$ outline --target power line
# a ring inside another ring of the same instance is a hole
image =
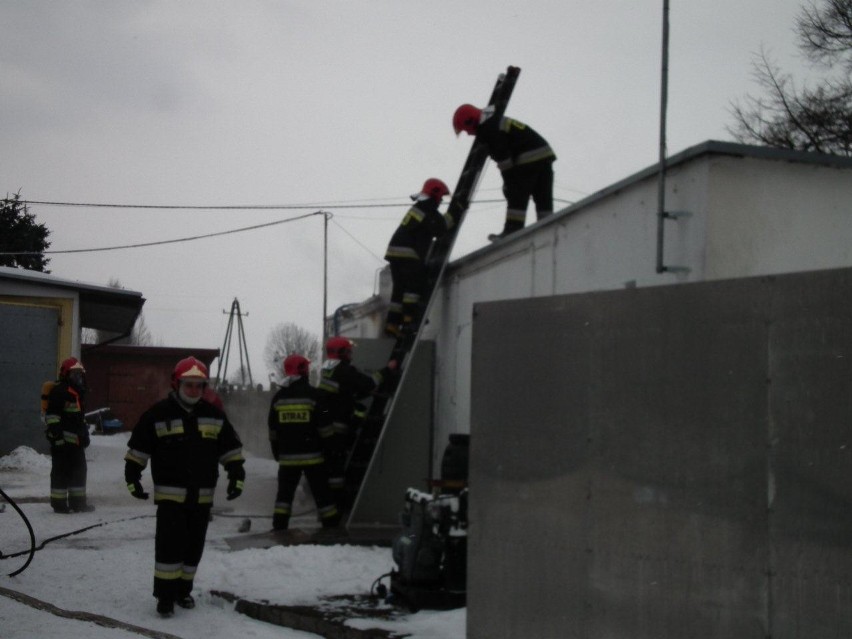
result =
[[[106,203],[65,202],[53,201],[19,200],[26,205],[35,205],[58,206],[92,208],[150,209],[155,210],[306,210],[332,206],[336,208],[365,208],[403,206],[397,203],[373,204],[312,204],[280,205],[153,205]]]
[[[0,255],[28,255],[51,254],[65,254],[98,252],[155,246],[184,242],[238,233],[300,220],[317,215],[325,215],[326,213],[322,211],[317,211],[312,213],[282,220],[224,231],[169,240],[117,246],[94,248],[36,252],[0,252]]]
[[[153,205],[110,203],[65,202],[55,201],[19,200],[24,205],[62,206],[69,207],[94,208],[142,209],[159,210],[314,210],[318,208],[356,209],[375,208],[399,207],[410,206],[408,202],[367,203],[361,204],[334,203],[304,204],[244,205]],[[470,204],[502,202],[506,200],[501,199],[477,200]]]
[[[385,263],[385,260],[377,255],[365,245],[356,238],[348,231],[342,226],[338,223],[332,219],[332,223],[347,235],[357,244],[366,251],[377,260],[381,263]]]
[[[186,242],[244,232],[287,223],[327,213],[323,211],[315,211],[311,213],[281,220],[223,231],[168,240],[96,248],[21,252],[0,252],[0,256],[51,255],[101,252],[157,246]],[[297,210],[317,207],[305,205],[219,205],[213,206],[191,205],[145,205],[69,202],[21,200],[25,205],[36,204],[40,205],[104,208],[175,210]],[[351,209],[385,207],[402,207],[408,204],[392,203],[384,204],[336,204],[328,208],[346,208]],[[336,226],[376,259],[381,262],[380,258],[338,223],[334,222]],[[503,203],[504,199],[473,200],[469,204]],[[554,201],[572,202],[554,198]]]

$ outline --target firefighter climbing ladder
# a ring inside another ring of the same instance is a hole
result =
[[[401,374],[395,388],[390,390],[387,395],[374,397],[367,416],[366,424],[354,445],[347,464],[346,475],[347,490],[356,500],[363,480],[367,473],[381,438],[384,423],[388,420],[394,408],[396,391],[405,384],[407,365],[414,355],[425,321],[429,316],[435,293],[440,283],[459,230],[469,207],[488,157],[487,147],[475,139],[453,193],[446,213],[456,222],[448,233],[433,242],[426,263],[429,276],[427,289],[424,295],[425,303],[419,321],[413,330],[405,332],[397,338],[391,357],[399,362]],[[510,66],[505,73],[499,76],[488,103],[493,110],[492,118],[502,118],[520,72],[520,68]]]

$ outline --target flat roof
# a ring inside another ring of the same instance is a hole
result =
[[[66,289],[78,293],[80,301],[80,321],[82,327],[122,334],[129,333],[133,327],[145,301],[140,292],[104,286],[100,286],[66,279],[47,273],[11,267],[0,267],[0,281],[15,281],[30,286],[37,287]]]
[[[844,169],[852,169],[852,157],[833,155],[712,140],[708,140],[666,158],[665,165],[667,169],[707,155],[723,155],[736,157],[809,164]],[[544,219],[531,224],[512,234],[510,241],[527,235],[532,229],[553,223],[597,201],[615,194],[628,186],[659,174],[661,165],[658,162],[575,202]],[[447,264],[447,273],[452,272],[475,260],[484,253],[496,249],[498,245],[488,244]]]

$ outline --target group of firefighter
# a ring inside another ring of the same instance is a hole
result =
[[[529,200],[533,200],[538,221],[553,213],[553,165],[556,155],[545,139],[532,128],[517,120],[507,117],[495,117],[492,106],[481,109],[470,104],[461,104],[453,114],[453,127],[457,136],[463,131],[483,144],[501,172],[507,207],[503,231],[489,235],[489,240],[496,242],[524,228]],[[418,327],[424,308],[424,294],[428,285],[427,257],[433,239],[441,237],[455,227],[458,222],[449,211],[441,216],[438,210],[443,198],[451,193],[443,181],[434,177],[426,180],[419,193],[411,196],[414,202],[391,238],[385,257],[390,266],[393,284],[388,315],[384,330],[386,335],[396,337]]]
[[[220,464],[228,477],[226,497],[229,501],[242,495],[245,473],[241,440],[210,386],[207,366],[193,356],[177,362],[171,377],[171,392],[144,412],[131,433],[125,458],[125,479],[130,495],[142,500],[150,498],[141,483],[143,471],[150,462],[156,513],[154,590],[159,615],[172,616],[175,607],[194,608],[192,592],[195,573],[202,555]],[[301,354],[289,354],[283,361],[283,378],[271,401],[268,416],[268,433],[272,453],[278,464],[278,484],[273,511],[272,529],[287,530],[293,512],[294,496],[304,474],[317,507],[318,518],[324,529],[338,526],[347,503],[345,476],[346,457],[353,443],[364,399],[393,381],[396,361],[369,376],[352,364],[353,341],[336,335],[325,342],[326,357],[317,387],[310,383],[310,361]],[[58,380],[46,398],[45,426],[52,457],[50,504],[55,512],[63,514],[95,510],[86,497],[87,467],[84,450],[89,444],[89,428],[84,419],[85,369],[78,359],[71,357],[61,363]]]
[[[203,550],[220,465],[227,475],[226,499],[231,500],[241,495],[245,478],[242,444],[219,399],[210,387],[207,366],[192,356],[179,361],[172,372],[170,393],[143,413],[132,431],[125,460],[125,482],[133,498],[149,499],[141,483],[143,471],[150,462],[156,513],[154,591],[159,615],[172,616],[175,606],[194,608],[193,581]],[[278,463],[278,485],[273,512],[273,530],[287,530],[293,513],[294,496],[303,474],[316,501],[318,518],[324,528],[338,527],[347,502],[345,470],[356,432],[362,400],[395,383],[399,365],[395,359],[370,376],[352,365],[353,341],[336,335],[328,340],[317,386],[310,384],[310,361],[301,353],[290,353],[283,361],[283,378],[271,401],[267,420],[271,450]],[[507,207],[504,230],[488,238],[495,242],[524,227],[528,201],[534,199],[538,220],[552,214],[553,162],[556,156],[545,140],[531,128],[509,117],[495,118],[491,107],[481,109],[466,103],[457,109],[452,120],[457,136],[462,130],[482,142],[502,173]],[[428,178],[390,240],[386,255],[391,270],[393,287],[384,333],[392,338],[416,329],[422,317],[424,292],[427,284],[426,258],[433,240],[452,229],[458,221],[438,210],[449,189],[440,179]],[[58,380],[46,396],[45,424],[52,457],[50,504],[57,513],[85,512],[94,509],[86,500],[86,463],[84,450],[90,443],[84,412],[85,371],[81,362],[72,356],[61,363]]]

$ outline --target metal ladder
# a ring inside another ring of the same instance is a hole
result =
[[[396,359],[399,365],[399,375],[394,386],[374,395],[363,424],[346,463],[346,488],[349,504],[356,504],[361,485],[368,473],[383,433],[383,428],[393,411],[398,389],[405,384],[407,366],[416,351],[424,324],[427,323],[437,289],[441,281],[459,230],[469,207],[488,157],[488,151],[485,145],[475,138],[446,212],[454,221],[453,228],[433,242],[426,260],[428,283],[424,296],[427,301],[413,329],[406,331],[397,338],[390,359]],[[502,119],[521,68],[510,66],[498,78],[488,103],[493,109],[493,117]]]

